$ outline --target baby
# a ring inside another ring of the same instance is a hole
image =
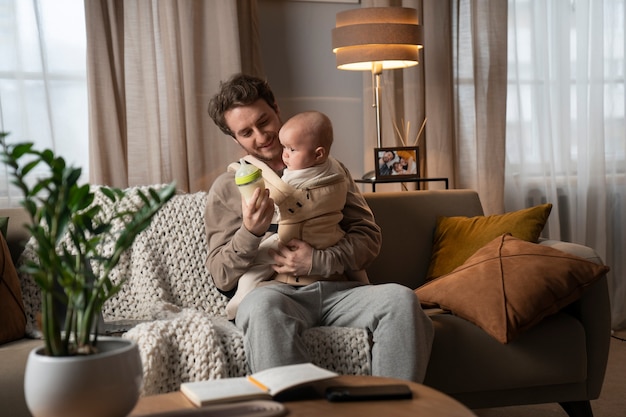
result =
[[[277,247],[279,240],[286,245],[293,239],[298,239],[308,242],[314,249],[324,249],[334,244],[345,235],[339,224],[343,217],[342,212],[345,203],[348,186],[344,169],[339,162],[330,156],[330,149],[333,142],[333,132],[332,123],[326,115],[315,110],[297,114],[285,122],[279,133],[279,139],[283,147],[282,159],[286,167],[281,178],[287,187],[280,186],[289,197],[277,202],[279,217],[278,233],[271,236],[261,243],[254,265],[239,279],[237,290],[233,298],[229,302],[226,309],[228,318],[234,319],[238,305],[244,297],[258,285],[279,282],[295,285],[306,285],[319,280],[345,280],[344,275],[334,275],[329,277],[315,276],[294,277],[276,273],[272,267],[274,262],[269,250]],[[264,168],[264,178],[269,170]],[[265,180],[267,185],[273,182]]]

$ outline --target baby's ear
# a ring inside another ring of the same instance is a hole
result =
[[[326,157],[326,150],[325,148],[320,146],[315,149],[315,154],[316,160],[321,161],[319,162],[323,161]]]

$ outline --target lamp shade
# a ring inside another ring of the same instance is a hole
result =
[[[418,64],[418,54],[423,42],[422,28],[418,23],[417,11],[413,8],[395,7],[373,7],[352,9],[341,12],[336,15],[336,26],[332,31],[332,41],[333,51],[336,55],[337,68],[345,70],[373,70],[374,66],[379,66],[378,70],[410,67]]]

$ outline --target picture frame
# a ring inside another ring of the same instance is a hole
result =
[[[376,179],[415,179],[420,177],[419,172],[419,147],[387,147],[375,148],[374,152],[375,160],[375,165]]]

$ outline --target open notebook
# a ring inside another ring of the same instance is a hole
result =
[[[273,399],[279,394],[293,388],[299,387],[310,382],[337,377],[337,373],[324,369],[310,363],[299,364],[277,367],[261,371],[245,377],[217,379],[193,382],[188,382],[181,384],[180,391],[194,404],[199,407],[210,404],[250,400]]]

